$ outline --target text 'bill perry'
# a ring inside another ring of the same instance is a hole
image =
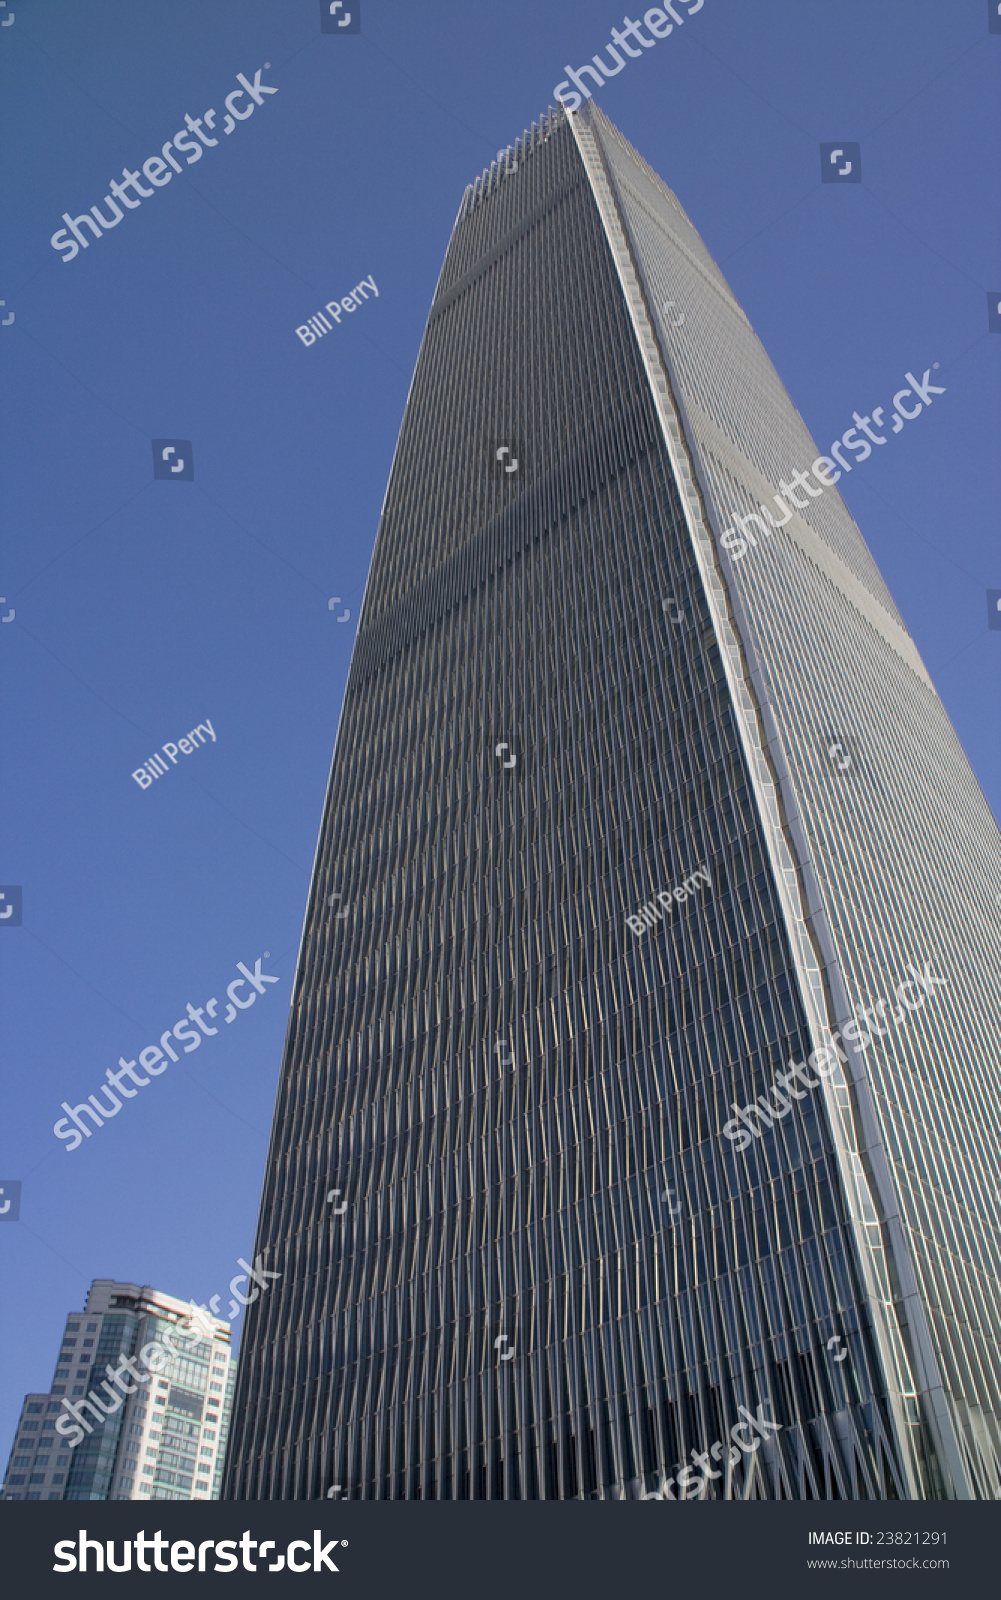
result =
[[[374,276],[364,279],[345,297],[341,301],[333,300],[325,305],[322,312],[317,313],[309,318],[307,324],[302,325],[295,330],[302,343],[307,346],[314,343],[326,333],[332,331],[332,326],[323,314],[325,312],[334,317],[336,324],[340,323],[342,311],[353,313],[368,297],[368,291],[366,286],[370,286],[375,297],[379,298],[379,292],[375,284]]]
[[[207,718],[205,723],[197,726],[175,744],[168,742],[161,748],[169,756],[172,763],[176,765],[179,751],[185,755],[195,752],[205,741],[205,730],[211,736],[212,742],[217,742],[212,723]],[[142,789],[149,788],[155,779],[170,770],[157,752],[140,769],[136,769],[131,775]]]

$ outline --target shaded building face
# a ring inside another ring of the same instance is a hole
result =
[[[282,1272],[282,1292],[248,1307],[223,1498],[903,1497],[954,1492],[948,1411],[920,1300],[896,1259],[903,1236],[869,1079],[830,1043],[844,1009],[838,961],[801,818],[794,817],[754,625],[715,540],[717,510],[670,341],[690,316],[653,276],[672,255],[706,279],[708,258],[674,200],[594,109],[546,119],[464,197],[432,308],[394,460],[340,723],[293,1000],[256,1247]],[[704,315],[732,315],[714,285]],[[689,358],[712,368],[711,336]],[[777,416],[796,413],[774,379]],[[804,1074],[777,1087],[791,1060]]]

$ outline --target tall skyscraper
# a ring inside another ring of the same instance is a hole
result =
[[[834,484],[864,453],[822,459],[731,292],[676,199],[594,105],[551,112],[465,193],[428,320],[384,504],[340,722],[298,965],[256,1248],[282,1270],[283,1292],[250,1307],[240,1366],[225,1498],[620,1498],[989,1498],[1000,1493],[999,1368],[999,833],[912,641]],[[910,418],[944,390],[927,372],[894,399]],[[873,413],[870,450],[905,423]]]
[[[219,1498],[235,1371],[230,1358],[230,1324],[203,1313],[193,1322],[191,1303],[137,1284],[95,1279],[82,1312],[69,1314],[50,1392],[26,1395],[3,1487],[4,1500],[202,1500]]]

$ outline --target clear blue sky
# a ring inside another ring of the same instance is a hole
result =
[[[321,35],[318,0],[12,0],[15,23],[0,30],[2,245],[2,326],[4,531],[0,589],[17,614],[1,631],[5,800],[0,884],[24,885],[24,926],[0,929],[5,1009],[0,1175],[24,1181],[21,1221],[0,1226],[0,1456],[25,1390],[48,1387],[63,1316],[96,1276],[139,1279],[182,1297],[222,1296],[252,1240],[297,946],[335,729],[377,520],[423,324],[464,187],[552,101],[554,85],[605,45],[625,14],[618,0],[363,0],[359,36]],[[600,104],[677,194],[723,269],[821,448],[936,360],[947,394],[841,484],[996,813],[1001,799],[1001,633],[987,632],[986,589],[999,588],[997,335],[988,333],[986,291],[1001,288],[994,187],[1001,36],[988,36],[986,0],[706,0],[700,11],[606,85]],[[52,1136],[61,1100],[76,1103],[194,1007],[215,996],[262,954],[282,981],[147,1087],[72,1154]],[[68,263],[48,242],[62,218],[101,204],[110,185],[212,106],[219,141]],[[146,758],[208,718],[217,736],[144,790],[130,776]],[[294,328],[371,274],[379,291],[309,349]],[[862,185],[821,185],[819,144],[860,141]],[[192,440],[194,482],[152,480],[152,439]],[[225,136],[224,98],[268,62],[261,81],[279,89]]]

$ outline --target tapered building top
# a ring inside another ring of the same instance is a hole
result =
[[[716,266],[672,193],[593,105],[551,112],[465,193],[428,320],[386,494],[336,745],[298,968],[256,1248],[281,1257],[283,1292],[248,1308],[225,1495],[232,1498],[991,1497],[999,1493],[998,1071],[989,1046],[999,1009],[999,834],[917,652],[835,485],[863,453],[850,444],[822,458]],[[929,374],[910,376],[905,416],[942,393]]]

